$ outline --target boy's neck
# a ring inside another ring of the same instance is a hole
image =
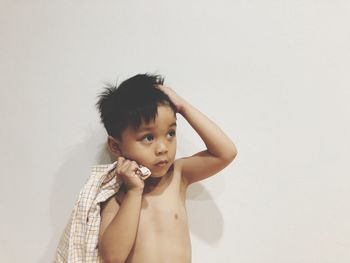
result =
[[[150,177],[145,180],[144,193],[148,193],[149,192],[158,185],[162,178],[162,177],[157,178],[153,177]]]
[[[144,188],[143,194],[148,193],[152,191],[152,190],[158,186],[161,182],[162,180],[164,184],[164,182],[172,173],[174,168],[174,164],[172,164],[169,168],[166,174],[160,177],[153,177],[151,176],[147,178],[144,182],[145,183]]]

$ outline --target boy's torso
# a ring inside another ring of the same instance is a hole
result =
[[[173,164],[174,169],[164,176],[158,185],[148,193],[144,193],[142,200],[142,205],[140,213],[139,225],[134,245],[125,263],[146,263],[150,262],[155,263],[180,263],[191,263],[191,243],[189,231],[185,204],[186,196],[186,188],[182,181],[180,172],[177,165],[177,160]],[[121,201],[122,197],[118,196]]]

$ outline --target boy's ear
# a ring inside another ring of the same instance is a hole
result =
[[[112,137],[113,136],[108,136],[108,141],[107,141],[109,148],[112,153],[118,157],[119,156],[121,156],[121,153],[119,145],[120,145],[120,141],[119,140]]]

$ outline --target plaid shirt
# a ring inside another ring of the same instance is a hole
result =
[[[117,161],[115,163],[109,164],[96,165],[92,167],[92,172],[89,178],[81,190],[77,201],[71,214],[70,219],[61,237],[55,254],[54,263],[92,263],[103,262],[98,253],[97,245],[101,218],[100,213],[100,203],[106,201],[108,198],[117,193],[122,183],[121,179],[116,177],[111,171],[115,168]]]

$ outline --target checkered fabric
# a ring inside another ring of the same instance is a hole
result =
[[[117,193],[122,184],[122,180],[114,175],[113,171],[116,165],[117,161],[111,164],[93,165],[91,175],[81,190],[72,212],[68,223],[60,239],[54,258],[54,263],[92,263],[103,262],[99,255],[97,247],[100,222],[101,221],[100,210],[100,203],[106,201],[108,198]]]

